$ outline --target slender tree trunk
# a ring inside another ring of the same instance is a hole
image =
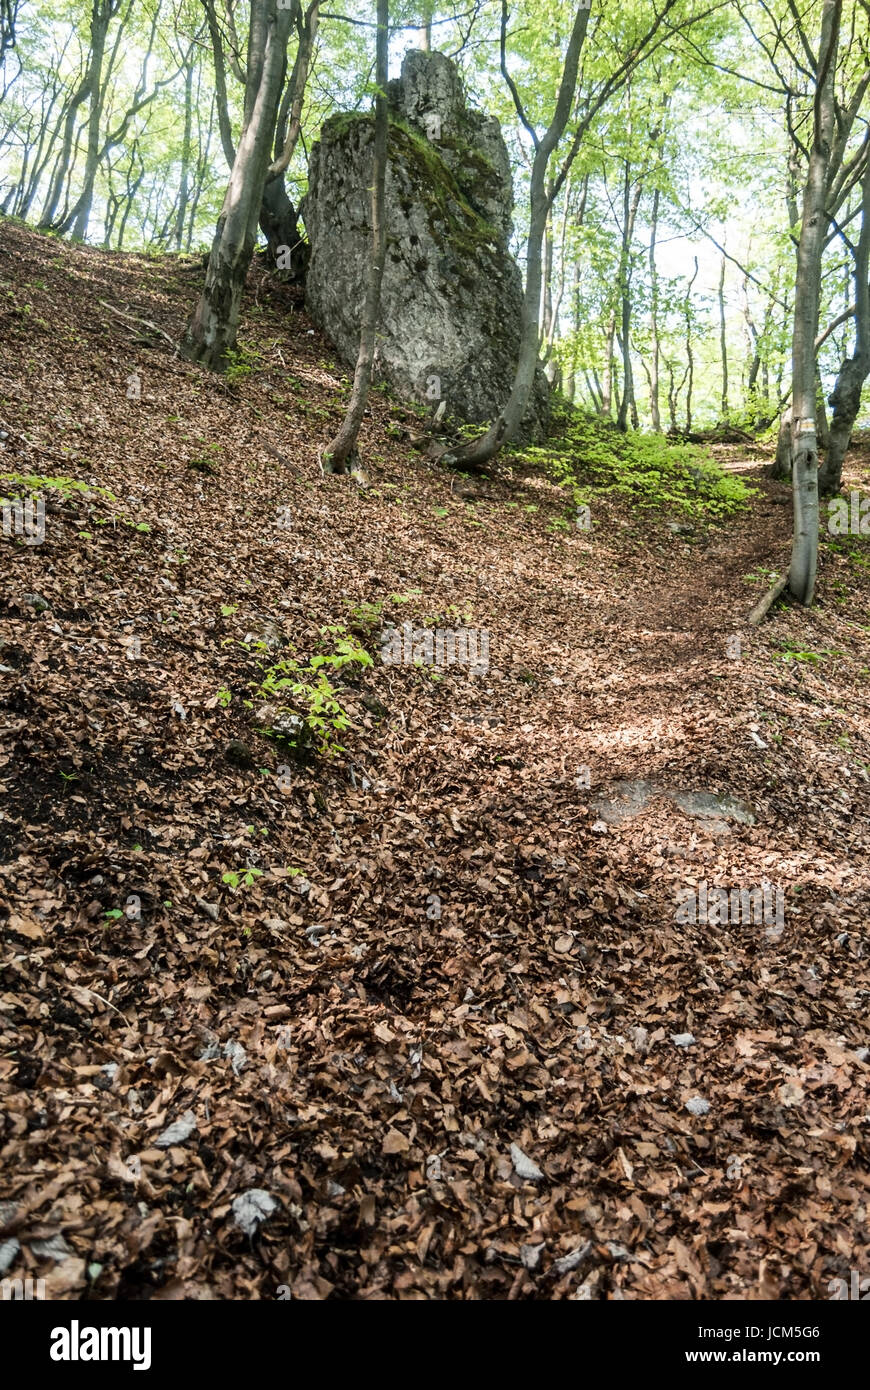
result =
[[[610,420],[612,414],[613,388],[614,374],[614,349],[616,338],[616,312],[615,305],[611,312],[607,327],[605,348],[606,352],[604,374],[604,381],[601,396],[601,414]]]
[[[119,224],[116,242],[116,250],[122,250],[127,223],[133,207],[135,199],[144,180],[146,172],[146,167],[138,147],[138,142],[134,142],[127,177],[127,187],[123,213]],[[134,160],[138,162],[138,175],[133,179]]]
[[[550,207],[547,189],[547,177],[550,160],[567,126],[576,93],[580,54],[585,40],[590,13],[588,8],[578,8],[575,16],[553,117],[543,137],[539,140],[535,136],[535,152],[530,179],[530,210],[526,278],[522,310],[520,347],[514,380],[508,401],[487,432],[469,445],[442,456],[445,463],[459,464],[474,469],[486,463],[516,434],[527,408],[533,387],[538,360],[538,334],[542,279],[542,248]],[[507,5],[503,0],[502,17],[502,71],[508,77],[504,48],[507,22]]]
[[[272,264],[291,272],[294,279],[303,278],[306,264],[306,245],[298,229],[298,214],[287,192],[285,174],[294,154],[301,132],[303,105],[319,22],[320,0],[311,0],[304,16],[298,3],[292,6],[293,21],[298,33],[298,44],[292,72],[279,107],[273,161],[268,170],[259,219],[260,227],[267,240],[267,253]]]
[[[232,170],[235,160],[235,150],[232,137],[232,130],[227,89],[226,66],[222,35],[215,10],[214,0],[202,0],[210,35],[214,62],[216,107],[222,148],[229,169]]]
[[[521,323],[521,339],[517,366],[510,397],[490,429],[475,443],[445,456],[445,462],[460,463],[471,468],[478,467],[489,461],[516,432],[525,413],[531,394],[538,362],[538,322],[542,277],[542,248],[548,210],[543,184],[543,172],[540,156],[542,145],[537,152],[531,180],[530,207],[531,213],[529,227],[526,282]]]
[[[819,71],[815,101],[814,130],[804,196],[797,256],[792,364],[792,477],[794,508],[794,530],[789,582],[790,593],[804,605],[812,604],[817,566],[819,519],[818,478],[818,448],[816,418],[816,359],[815,342],[819,321],[822,258],[829,221],[827,210],[829,164],[835,124],[834,91],[842,0],[824,0],[819,51]]]
[[[864,174],[862,186],[862,219],[854,266],[855,320],[855,348],[853,357],[843,359],[829,403],[833,411],[830,425],[826,460],[819,474],[819,488],[824,495],[831,495],[839,491],[842,478],[842,469],[855,421],[860,410],[863,386],[870,372],[870,229],[870,165]]]
[[[100,125],[103,107],[102,69],[109,23],[117,8],[110,1],[94,5],[91,33],[91,63],[90,106],[88,124],[84,184],[72,230],[73,236],[81,241],[86,238],[99,154]]]
[[[699,266],[697,257],[694,257],[694,273],[688,284],[685,302],[686,352],[687,367],[686,376],[686,420],[685,429],[687,434],[691,432],[692,422],[692,400],[694,376],[694,360],[692,340],[691,291],[698,274]]]
[[[566,398],[573,404],[578,397],[580,391],[579,380],[580,364],[578,360],[579,352],[579,335],[581,324],[580,297],[580,263],[575,259],[571,268],[570,313],[572,328],[570,351],[570,364],[565,391]]]
[[[758,402],[758,381],[762,364],[760,335],[752,316],[749,294],[749,279],[745,276],[743,282],[743,313],[747,329],[748,351],[748,371],[746,381],[745,404],[747,415],[751,412],[755,427],[760,428],[760,414]]]
[[[722,255],[718,292],[718,297],[720,320],[720,349],[722,372],[721,417],[723,424],[727,424],[729,412],[728,385],[728,367],[724,289],[726,268],[726,257]]]
[[[631,288],[631,245],[641,193],[641,181],[638,177],[632,192],[630,164],[626,159],[623,198],[623,222],[620,264],[621,329],[620,340],[622,353],[623,383],[617,425],[622,432],[626,432],[630,409],[634,421],[637,417],[634,395],[633,373],[631,358],[631,319],[632,311]]]
[[[88,67],[82,81],[70,99],[64,121],[61,149],[53,171],[39,223],[40,229],[47,229],[53,226],[57,211],[70,170],[77,112],[89,95],[91,88],[91,68],[89,55]],[[96,2],[93,10],[97,12]]]
[[[549,337],[552,321],[553,310],[552,295],[552,284],[554,253],[552,217],[552,205],[547,219],[543,247],[542,289],[539,330],[539,346],[546,343]]]
[[[197,173],[191,200],[185,242],[185,250],[188,254],[191,252],[197,213],[207,173],[211,165],[211,149],[216,111],[216,102],[214,96],[210,106],[208,127],[204,142],[202,138],[202,127],[198,118],[198,146]]]
[[[780,415],[776,454],[769,473],[772,478],[783,482],[792,480],[792,442],[791,437],[792,415],[792,404],[790,401]],[[799,236],[800,212],[798,204],[800,171],[801,167],[799,154],[792,141],[788,157],[786,193],[785,198],[792,239],[797,243]],[[778,356],[776,395],[778,400],[782,400],[784,364],[782,356]],[[781,346],[788,339],[789,312],[786,306],[783,315]]]
[[[252,0],[248,57],[247,112],[209,260],[204,289],[184,336],[183,349],[186,356],[220,371],[235,344],[244,285],[256,241],[259,214],[285,70],[290,11],[276,8],[276,0]]]
[[[181,252],[188,204],[192,138],[193,96],[194,60],[191,54],[185,73],[185,104],[181,167],[178,202],[173,237],[176,250]]]
[[[386,90],[388,80],[389,0],[377,0],[377,36],[375,125],[371,213],[372,217],[372,239],[360,336],[360,343],[351,396],[347,412],[337,435],[322,453],[324,472],[343,473],[355,470],[358,463],[357,441],[370,389],[386,247],[386,230],[384,211],[389,116]]]
[[[58,132],[60,121],[56,122],[52,130],[49,125],[57,103],[60,90],[60,82],[54,82],[51,91],[51,98],[47,110],[43,109],[40,125],[39,143],[31,167],[30,179],[26,185],[22,179],[21,195],[16,207],[16,214],[23,219],[27,218],[45,169],[50,159]]]
[[[677,392],[674,375],[673,364],[668,360],[666,364],[669,378],[668,394],[669,430],[672,434],[678,434],[677,411]]]
[[[761,367],[761,359],[757,350],[752,350],[752,354],[747,377],[746,394],[747,406],[752,402],[752,398],[757,389],[758,379]]]
[[[789,481],[791,477],[792,462],[791,453],[791,423],[792,413],[790,405],[783,412],[780,419],[775,460],[771,468],[771,477],[780,481]]]
[[[652,427],[655,433],[661,433],[661,422],[659,396],[660,346],[658,316],[659,296],[658,274],[655,255],[659,212],[660,192],[657,187],[654,192],[651,216],[651,231],[649,255],[651,290],[651,321],[652,355],[649,371],[650,407]]]

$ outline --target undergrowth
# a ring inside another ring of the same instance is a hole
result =
[[[312,742],[320,753],[327,755],[345,751],[336,738],[352,725],[341,701],[340,693],[329,677],[351,665],[372,666],[372,657],[342,625],[331,625],[320,630],[326,647],[333,642],[332,649],[312,655],[307,661],[299,662],[293,654],[286,654],[266,667],[254,691],[254,700],[244,702],[251,709],[257,701],[265,701],[269,719],[262,730],[268,736],[284,742],[302,754]]]
[[[758,490],[725,471],[701,445],[673,444],[660,434],[622,433],[594,417],[567,407],[557,407],[553,418],[554,434],[542,444],[526,447],[514,455],[521,463],[540,468],[559,485],[571,490],[575,507],[589,506],[603,494],[617,494],[643,510],[675,510],[699,519],[722,521],[748,506]]]

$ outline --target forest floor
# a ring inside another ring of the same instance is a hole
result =
[[[745,618],[789,555],[789,492],[761,478],[764,451],[721,450],[761,491],[740,519],[674,533],[673,520],[603,496],[589,532],[558,528],[566,497],[541,471],[503,465],[496,479],[469,482],[431,466],[402,439],[415,416],[376,393],[361,438],[369,486],[319,475],[318,454],[341,417],[348,383],[291,289],[254,270],[240,339],[262,355],[229,383],[173,355],[200,279],[197,262],[102,254],[4,224],[0,230],[0,470],[78,481],[53,488],[42,545],[0,538],[0,1262],[9,1276],[44,1276],[50,1297],[89,1298],[293,1298],[826,1299],[832,1279],[868,1271],[870,787],[870,551],[865,537],[823,544],[817,605],[810,612],[781,604],[757,630]],[[299,765],[256,728],[252,690],[262,666],[333,650],[344,624],[376,653],[381,626],[487,628],[487,674],[386,665],[327,667],[352,722],[340,750]],[[759,888],[781,888],[783,911],[760,923],[678,921],[679,894],[704,886]],[[855,451],[846,487],[869,486],[870,453]]]

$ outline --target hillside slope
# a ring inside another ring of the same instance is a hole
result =
[[[825,547],[818,608],[784,609],[753,633],[744,618],[789,547],[788,494],[765,481],[749,517],[684,533],[603,493],[589,533],[559,526],[567,498],[539,467],[504,464],[496,478],[472,483],[430,468],[405,440],[414,414],[375,394],[361,440],[370,486],[319,475],[318,454],[340,417],[348,383],[292,291],[253,271],[235,380],[208,377],[173,354],[198,281],[196,263],[103,254],[0,224],[0,472],[53,478],[42,545],[0,538],[0,1083],[3,1093],[0,1226],[11,1273],[43,1275],[53,1297],[272,1298],[283,1284],[298,1298],[826,1298],[828,1280],[867,1266],[868,587],[864,543]],[[374,660],[321,666],[352,726],[301,762],[264,730],[262,675],[314,686],[309,658],[353,651],[358,641]],[[491,662],[485,675],[383,664],[378,631],[404,623],[487,629]],[[767,879],[785,890],[784,925],[677,922],[676,894],[699,883],[756,886]]]

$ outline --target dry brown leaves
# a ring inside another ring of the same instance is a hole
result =
[[[4,471],[70,476],[113,491],[118,502],[74,493],[49,514],[43,546],[1,543],[0,756],[0,1084],[2,1088],[0,1251],[9,1273],[45,1276],[55,1298],[274,1298],[283,1284],[299,1299],[824,1298],[827,1280],[867,1266],[867,848],[866,581],[834,603],[843,562],[828,561],[817,610],[779,613],[729,662],[724,650],[758,593],[742,577],[783,553],[789,520],[778,488],[704,549],[610,507],[589,536],[547,529],[565,502],[542,477],[504,475],[479,499],[463,497],[387,431],[403,412],[376,396],[364,430],[370,489],[319,477],[317,455],[341,413],[341,371],[290,293],[254,272],[243,339],[263,353],[261,369],[235,386],[204,376],[99,307],[100,298],[179,336],[197,281],[184,264],[107,256],[3,226],[0,279],[15,288],[0,347]],[[286,756],[254,730],[244,704],[255,665],[239,639],[269,633],[310,656],[324,624],[349,622],[364,603],[381,603],[384,617],[457,627],[463,614],[492,634],[487,676],[374,666],[343,685],[354,724],[344,754],[275,777]],[[753,925],[678,924],[676,893],[701,882],[756,885],[765,877],[786,889],[785,931],[774,941]],[[657,794],[620,824],[600,823],[593,802],[623,777],[736,796],[755,808],[755,825],[697,820]],[[816,666],[782,662],[782,640],[843,653]],[[253,752],[250,767],[226,756],[233,738]],[[125,396],[130,373],[141,376],[141,401]]]

